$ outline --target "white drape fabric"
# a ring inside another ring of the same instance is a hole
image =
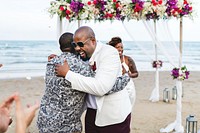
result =
[[[158,68],[156,68],[155,75],[155,88],[153,90],[149,99],[150,101],[155,102],[159,101],[159,96],[160,98],[159,93],[159,72]]]
[[[177,105],[176,114],[176,118],[175,122],[172,122],[174,123],[168,125],[166,128],[163,128],[159,131],[162,132],[170,132],[174,130],[177,132],[175,133],[184,133],[184,129],[182,125],[182,81],[178,80],[176,81],[177,93]],[[179,66],[178,64],[179,68],[183,67],[182,66],[182,40],[183,42],[182,37],[182,17],[180,20],[180,37],[179,52]],[[179,73],[180,75],[182,71],[179,69]]]
[[[171,65],[175,67],[176,66],[177,66],[175,61],[174,60],[168,53],[170,51],[166,51],[166,50],[163,43],[161,42],[158,36],[154,31],[151,25],[148,21],[143,20],[144,25],[146,28],[153,41],[154,44],[158,46],[159,49],[162,53],[167,59]],[[162,26],[158,28],[163,28],[161,27],[165,26],[165,23],[162,23]],[[169,40],[169,43],[173,42],[171,41],[173,40]],[[179,52],[178,50],[177,52]]]
[[[182,103],[181,105],[182,97],[182,81],[178,80],[176,81],[177,93],[177,107],[176,114],[177,112],[176,116],[176,120],[173,122],[169,124],[168,125],[167,127],[163,128],[160,129],[160,132],[165,133],[171,132],[171,131],[175,130],[175,133],[184,133],[184,127],[182,125],[182,114],[181,116],[182,112]]]
[[[180,50],[178,47],[178,46],[173,39],[168,25],[168,21],[167,20],[161,21],[163,20],[157,21],[158,28],[161,29],[162,27],[162,32],[158,34],[163,37],[166,37],[166,40],[168,40],[168,45],[165,44],[161,42],[159,37],[157,33],[156,34],[155,26],[150,23],[152,22],[143,20],[143,23],[145,27],[152,39],[153,43],[159,50],[167,59],[172,66],[172,67],[176,67],[178,68],[182,66],[182,55]],[[171,123],[165,128],[160,129],[160,132],[170,132],[174,130],[178,133],[180,133],[184,132],[184,129],[181,122],[182,120],[181,114],[182,106],[181,102],[182,100],[182,81],[178,81],[177,79],[176,84],[178,96],[177,99],[176,119],[175,121]],[[156,70],[155,75],[155,87],[153,90],[149,99],[150,100],[153,102],[155,102],[159,101],[159,71]],[[131,30],[130,27],[126,27],[123,23],[123,25],[128,34],[132,39],[133,41],[135,40],[133,36],[130,31]],[[149,57],[150,57],[152,61],[153,59],[154,58],[148,55],[152,55],[151,54],[138,44],[138,47]],[[171,47],[170,51],[166,51],[166,47],[170,47],[169,46]],[[154,53],[157,54],[157,52]]]
[[[127,23],[134,23],[134,20],[130,20],[129,22],[124,21],[126,22],[122,22],[122,24],[126,32],[131,39],[138,47],[139,48],[140,48],[142,52],[146,55],[147,55],[147,58],[149,58],[151,62],[154,60],[154,59],[151,53],[149,53],[151,52],[145,49],[145,48],[141,46],[139,42],[138,43],[137,38],[136,40],[133,34],[134,28],[133,26],[133,28],[129,27],[128,27]]]

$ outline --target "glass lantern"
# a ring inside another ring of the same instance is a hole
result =
[[[170,90],[167,88],[165,88],[163,92],[163,101],[166,102],[170,102]]]
[[[197,133],[197,119],[193,116],[195,115],[189,115],[186,119],[186,133]]]
[[[177,89],[175,85],[172,89],[172,98],[173,100],[177,100]]]

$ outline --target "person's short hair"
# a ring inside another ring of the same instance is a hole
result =
[[[74,52],[75,51],[74,48],[71,43],[73,42],[73,34],[69,32],[65,32],[67,33],[63,33],[60,37],[59,39],[60,49],[62,52]]]
[[[110,45],[114,47],[119,43],[122,43],[122,39],[119,37],[114,37],[107,43]]]

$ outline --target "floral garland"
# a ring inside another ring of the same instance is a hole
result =
[[[152,67],[155,68],[161,68],[163,63],[161,60],[156,60],[158,61],[153,61],[152,63]]]
[[[149,1],[149,0],[146,2],[145,1],[144,8],[142,11],[142,18],[146,20],[152,20],[150,19],[157,20],[158,20],[164,16],[166,10],[166,6],[164,5],[162,0],[153,0]]]
[[[190,72],[188,71],[187,70],[186,66],[182,66],[184,67],[181,67],[181,69],[179,68],[175,68],[177,67],[173,68],[173,70],[171,72],[171,77],[172,75],[173,79],[184,80],[184,79],[188,79],[189,77]]]
[[[133,19],[137,19],[138,21],[141,17],[141,13],[144,7],[144,1],[140,0],[132,0],[131,3],[129,3],[127,7],[129,8],[123,9],[129,12],[127,12],[127,16],[128,20]]]
[[[122,10],[124,6],[125,7],[124,3],[116,0],[108,0],[107,4],[104,6],[106,7],[105,14],[105,19],[114,20],[114,19],[118,20],[122,20],[122,22],[125,18],[125,16],[126,14],[122,12],[125,10]]]
[[[48,11],[50,12],[51,16],[53,16],[56,12],[61,18],[64,17],[68,20],[71,21],[76,20],[80,20],[81,18],[80,16],[84,10],[83,5],[84,7],[84,3],[83,3],[79,1],[71,0],[73,1],[69,0],[67,1],[59,0],[61,1],[51,2],[51,6]]]
[[[166,5],[167,9],[166,10],[167,16],[168,18],[173,16],[174,17],[180,18],[181,17],[186,16],[190,16],[191,18],[193,10],[192,9],[192,3],[188,1],[190,0],[184,0],[182,4],[180,1],[176,0],[167,0]]]
[[[149,20],[153,19],[155,20],[174,17],[179,18],[184,16],[188,16],[191,17],[193,12],[192,3],[188,0],[184,0],[181,2],[177,0],[168,0],[164,3],[163,0],[149,0],[145,1],[141,0],[57,0],[50,3],[50,7],[48,8],[48,12],[49,12],[51,17],[52,17],[56,14],[62,18],[65,18],[70,21],[77,20],[96,20],[100,21],[109,20],[120,20],[122,21],[126,19],[128,20],[133,19],[138,19],[136,20],[142,19]]]

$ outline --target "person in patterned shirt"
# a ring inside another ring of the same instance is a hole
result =
[[[59,38],[60,48],[63,53],[59,56],[56,56],[47,63],[46,69],[45,84],[46,84],[45,91],[41,100],[41,103],[37,121],[37,125],[40,133],[80,133],[82,130],[82,124],[80,118],[84,110],[84,105],[85,101],[86,93],[71,89],[71,83],[63,77],[56,77],[55,66],[57,64],[62,64],[64,60],[68,60],[67,61],[70,67],[70,70],[85,76],[90,77],[94,77],[96,72],[92,70],[90,65],[85,61],[79,58],[79,57],[75,52],[73,46],[70,44],[73,40],[73,33],[65,33]],[[119,77],[114,85],[112,90],[107,93],[106,95],[122,90],[126,86],[130,79],[128,75],[124,75],[123,77]]]

